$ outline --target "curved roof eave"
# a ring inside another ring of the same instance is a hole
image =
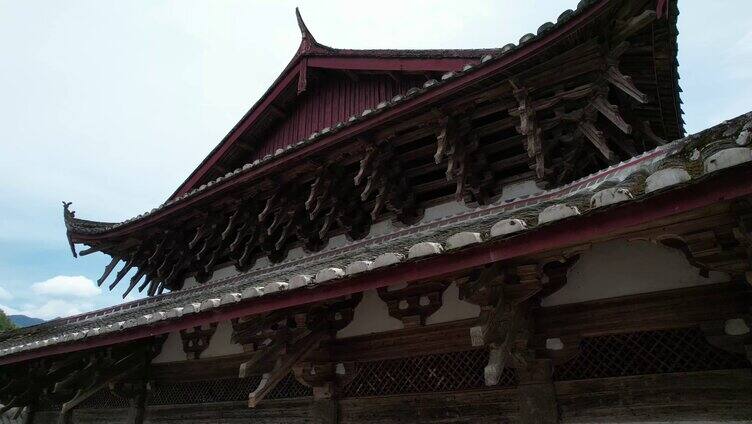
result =
[[[85,243],[111,236],[119,237],[162,219],[176,211],[194,204],[207,197],[288,165],[298,158],[305,157],[313,151],[329,146],[398,117],[405,112],[438,100],[532,56],[584,25],[593,17],[607,9],[608,1],[592,0],[581,2],[577,12],[567,11],[562,14],[556,24],[546,23],[539,28],[537,35],[529,34],[522,37],[519,46],[508,45],[495,56],[487,55],[475,66],[466,66],[462,71],[449,73],[440,81],[432,80],[413,92],[408,91],[404,96],[397,96],[382,107],[367,109],[361,114],[311,135],[308,139],[289,146],[278,154],[243,166],[221,177],[188,191],[178,190],[168,201],[151,211],[117,224],[104,223],[94,231],[78,231],[75,220],[69,230],[72,240],[77,243]],[[226,150],[234,139],[232,135],[237,134],[244,121],[240,121],[235,127],[204,161],[204,166],[211,166]],[[290,67],[302,58],[297,55],[278,80],[290,71]],[[258,102],[249,113],[258,108]]]

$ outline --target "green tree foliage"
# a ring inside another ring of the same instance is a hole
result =
[[[4,311],[0,310],[0,332],[16,328],[15,327],[15,326],[6,315]]]

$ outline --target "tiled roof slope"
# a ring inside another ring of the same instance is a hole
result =
[[[403,94],[395,96],[388,102],[383,102],[352,116],[347,120],[322,129],[313,133],[307,138],[279,149],[273,154],[246,164],[190,191],[168,200],[160,206],[119,223],[112,223],[81,220],[70,214],[66,214],[66,226],[69,238],[79,235],[87,235],[104,234],[114,230],[120,229],[141,221],[169,207],[177,207],[181,204],[211,190],[224,185],[246,174],[303,148],[307,147],[354,125],[371,119],[390,109],[397,107],[409,100],[425,95],[454,80],[464,78],[471,78],[474,73],[537,41],[582,14],[594,5],[607,2],[600,0],[581,0],[575,10],[567,10],[560,14],[556,23],[547,22],[540,26],[535,34],[529,33],[521,37],[517,45],[511,43],[482,56],[476,64],[468,63],[462,71],[445,73],[440,80],[429,80],[421,87],[414,87]],[[675,27],[678,8],[673,4],[672,26]],[[675,76],[674,81],[676,96],[679,96],[678,76]],[[381,50],[381,52],[389,52],[392,50]],[[672,60],[676,63],[676,56]]]
[[[0,346],[0,357],[47,346],[89,338],[94,338],[118,331],[180,318],[210,308],[220,308],[224,305],[246,302],[269,295],[282,296],[339,279],[345,279],[387,266],[398,266],[424,256],[437,255],[469,245],[503,241],[507,238],[533,231],[563,219],[577,220],[591,213],[645,199],[679,187],[695,184],[718,171],[733,167],[752,165],[752,112],[693,135],[670,143],[562,187],[477,208],[455,215],[397,230],[389,234],[367,238],[301,258],[287,261],[220,280],[208,285],[167,294],[71,318],[58,320],[4,334]]]

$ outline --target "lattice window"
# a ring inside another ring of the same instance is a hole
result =
[[[554,376],[555,380],[573,380],[651,374],[727,369],[749,368],[750,364],[743,355],[736,355],[716,348],[709,344],[700,330],[695,328],[652,331],[585,338],[581,341],[579,354],[571,360],[555,367]]]
[[[187,382],[176,382],[159,384],[152,388],[147,401],[149,405],[195,404],[234,401],[247,401],[249,395],[258,385],[261,379],[260,375],[239,379],[238,378]],[[289,374],[278,384],[266,398],[271,399],[306,397],[312,396],[312,389],[302,385],[295,379],[293,375]]]
[[[427,355],[405,358],[365,362],[355,364],[354,376],[351,382],[343,388],[343,396],[350,397],[373,396],[414,393],[441,392],[485,388],[483,370],[488,361],[488,351],[484,349]],[[498,386],[512,386],[517,384],[517,377],[513,369],[505,369]]]
[[[93,395],[78,406],[77,409],[116,409],[129,408],[130,406],[129,401],[122,397],[116,395],[106,388],[104,388]]]

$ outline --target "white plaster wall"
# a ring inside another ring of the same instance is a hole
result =
[[[570,269],[567,275],[567,283],[562,289],[542,300],[542,306],[551,306],[607,298],[717,283],[728,281],[729,277],[725,273],[711,272],[708,278],[701,277],[697,268],[691,266],[683,253],[678,250],[645,241],[626,241],[620,240],[593,245],[591,249],[582,254],[580,258]]]
[[[242,345],[231,342],[232,330],[232,325],[230,321],[221,321],[218,325],[216,330],[210,341],[209,345],[205,351],[201,353],[201,358],[206,358],[223,356],[243,353]]]
[[[183,350],[182,341],[179,331],[170,333],[162,347],[160,354],[151,361],[154,363],[161,363],[181,361],[187,361],[187,356]]]
[[[242,345],[231,343],[232,326],[230,321],[224,321],[219,323],[215,332],[210,340],[209,345],[202,353],[200,357],[205,358],[216,357],[243,353]],[[160,353],[152,362],[157,363],[184,361],[188,360],[187,356],[183,350],[182,340],[179,331],[169,334],[167,339],[164,344]]]
[[[522,196],[535,194],[543,191],[536,184],[535,180],[531,179],[505,185],[502,190],[502,194],[500,200],[506,200],[516,198]]]
[[[451,215],[455,215],[461,213],[468,212],[470,209],[462,203],[453,201],[445,203],[426,208],[423,216],[419,223],[420,224],[436,220]]]
[[[442,307],[437,311],[426,319],[426,325],[455,321],[478,317],[480,312],[480,307],[471,303],[464,301],[459,298],[459,289],[457,285],[453,283],[443,292]]]
[[[402,321],[389,316],[386,303],[382,301],[375,290],[370,290],[363,293],[363,298],[354,311],[353,319],[351,323],[336,334],[337,338],[341,338],[401,329],[403,328]]]

